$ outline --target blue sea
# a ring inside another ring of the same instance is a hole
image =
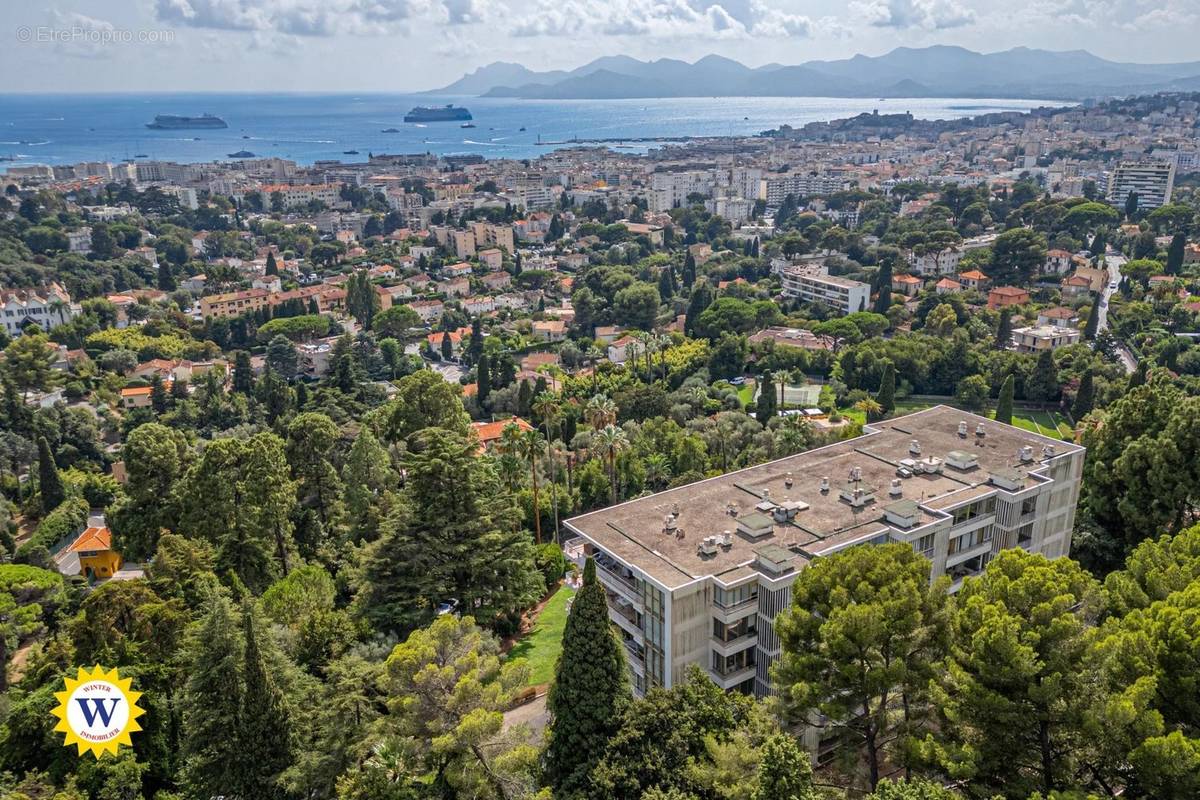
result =
[[[226,159],[229,153],[246,150],[260,157],[282,157],[304,164],[324,159],[365,160],[369,153],[481,154],[491,158],[534,158],[568,139],[749,135],[787,123],[795,126],[877,110],[881,113],[908,112],[925,119],[946,119],[1057,104],[1045,100],[780,98],[683,98],[616,100],[532,100],[373,94],[208,94],[0,95],[0,159],[0,169],[11,164],[62,164],[142,158],[186,162]],[[476,128],[462,129],[459,122],[405,123],[401,119],[412,106],[452,103],[470,108]],[[144,127],[158,114],[194,115],[212,113],[225,119],[230,127],[220,130],[162,131]],[[614,145],[632,152],[645,152],[653,143]]]

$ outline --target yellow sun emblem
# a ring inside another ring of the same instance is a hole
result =
[[[121,744],[132,746],[130,733],[142,730],[136,719],[146,712],[136,705],[143,693],[131,690],[132,678],[121,679],[116,669],[106,670],[100,666],[94,666],[90,672],[83,667],[79,667],[77,679],[65,678],[65,691],[54,693],[60,704],[51,713],[60,720],[53,731],[65,734],[64,746],[77,745],[79,756],[89,749],[98,760],[105,752],[115,756]]]

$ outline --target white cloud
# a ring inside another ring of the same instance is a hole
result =
[[[378,35],[394,32],[408,21],[423,17],[437,17],[440,21],[454,23],[475,21],[482,0],[156,0],[155,13],[161,22],[206,29],[254,32],[312,37],[324,37],[342,34]]]
[[[515,36],[560,36],[588,34],[610,36],[643,36],[662,40],[682,39],[808,38],[818,29],[834,32],[838,26],[830,19],[815,22],[806,16],[785,12],[759,0],[579,0],[541,0],[532,6],[522,6],[510,13],[518,19],[509,32]]]
[[[1200,24],[1200,5],[1194,0],[1053,0],[1049,2],[1032,3],[1027,10],[1027,16],[1038,25],[1069,25],[1095,29],[1119,29],[1130,32],[1180,29]]]
[[[954,0],[868,0],[864,2],[852,2],[849,8],[872,26],[902,29],[918,28],[929,30],[940,30],[965,26],[975,21],[975,12]]]

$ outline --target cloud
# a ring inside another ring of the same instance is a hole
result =
[[[444,22],[476,21],[474,11],[482,0],[155,0],[155,14],[160,21],[195,28],[315,37],[325,37],[343,34],[378,35],[394,32],[408,21],[419,17],[437,16]]]
[[[658,39],[705,39],[808,38],[817,30],[837,27],[830,21],[815,22],[806,16],[788,13],[768,5],[762,0],[589,0],[541,0],[530,7],[523,7],[512,15],[519,18],[508,32],[517,37],[591,35],[616,36],[641,36]]]
[[[928,30],[942,30],[969,25],[975,21],[975,12],[954,0],[868,0],[864,2],[854,2],[850,4],[851,11],[860,16],[871,26],[904,29],[918,28]]]
[[[1130,32],[1179,29],[1200,24],[1200,8],[1194,0],[1159,0],[1153,3],[1142,0],[1053,0],[1047,3],[1035,3],[1030,5],[1023,16],[1038,26],[1051,24],[1110,30],[1119,29]]]

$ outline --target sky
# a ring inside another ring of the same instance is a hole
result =
[[[496,61],[515,61],[537,70],[573,68],[599,56],[623,54],[643,59],[666,57],[690,60],[715,52],[753,66],[881,54],[899,46],[958,45],[985,53],[1020,46],[1060,50],[1085,49],[1108,59],[1143,63],[1200,60],[1200,0],[671,0],[60,0],[0,0],[0,92],[253,91],[400,92],[438,88],[475,68]]]

